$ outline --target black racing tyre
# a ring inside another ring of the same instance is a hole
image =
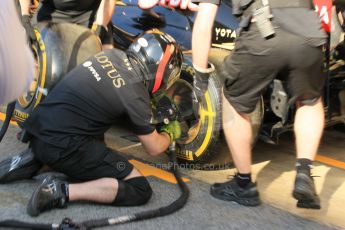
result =
[[[213,74],[209,82],[208,90],[206,93],[204,98],[198,98],[199,102],[199,114],[200,118],[198,120],[192,115],[190,120],[186,119],[186,121],[181,123],[184,135],[177,142],[176,154],[180,163],[187,163],[188,167],[199,168],[201,164],[205,163],[210,159],[210,155],[215,149],[217,145],[221,128],[221,114],[220,93],[220,86],[217,75]],[[172,97],[175,102],[183,114],[193,114],[192,97],[192,86],[194,71],[191,65],[184,64],[180,79],[172,86],[170,90],[174,90]]]
[[[30,113],[44,98],[63,77],[66,73],[76,66],[84,61],[89,57],[94,54],[101,51],[101,44],[97,36],[87,28],[73,24],[65,23],[42,23],[37,25],[37,29],[35,31],[37,42],[34,42],[31,47],[35,58],[35,65],[36,69],[35,73],[35,77],[28,91],[17,100],[16,107],[13,114],[19,126],[28,118]]]
[[[188,167],[196,169],[203,169],[208,170],[216,169],[222,166],[229,164],[231,160],[229,151],[221,151],[219,150],[227,146],[222,137],[221,104],[222,95],[221,92],[223,82],[216,70],[210,77],[208,88],[204,98],[199,99],[200,103],[200,118],[197,122],[192,119],[182,122],[182,128],[187,135],[183,135],[181,139],[177,143],[177,155],[179,162],[184,164]],[[170,89],[172,97],[181,110],[187,114],[191,114],[185,110],[192,109],[191,94],[194,70],[187,56],[186,60],[183,66],[183,70],[181,74],[181,79],[176,82]],[[263,104],[261,100],[255,110],[251,115],[253,131],[253,145],[257,138],[261,125],[263,117]],[[229,51],[218,49],[212,49],[208,60],[213,63],[217,69],[221,64],[225,56],[229,55]],[[226,156],[221,155],[226,152]]]

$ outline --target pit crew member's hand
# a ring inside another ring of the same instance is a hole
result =
[[[194,65],[195,75],[193,82],[194,90],[196,94],[196,96],[200,99],[205,93],[207,91],[209,78],[210,74],[216,70],[212,64],[209,64],[209,67],[206,69],[199,68],[195,66]]]
[[[22,15],[21,19],[22,23],[23,26],[26,32],[28,38],[32,41],[37,41],[35,33],[33,28],[31,24],[30,17],[29,15]]]
[[[153,7],[158,4],[158,2],[161,0],[139,0],[138,3],[139,7],[143,9],[148,9]]]
[[[158,4],[161,6],[166,6],[174,8],[179,8],[184,10],[187,9],[191,11],[198,11],[199,8],[197,4],[192,3],[192,0],[139,0],[139,2],[138,3],[140,8],[144,9],[148,9],[153,7]]]
[[[170,137],[170,144],[181,137],[181,128],[180,123],[176,120],[174,121],[172,121],[168,124],[162,126],[159,130],[159,132],[163,132],[167,133]]]

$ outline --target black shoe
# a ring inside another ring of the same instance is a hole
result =
[[[11,157],[0,162],[0,183],[4,183],[23,179],[30,179],[36,173],[37,173],[42,166],[42,164],[38,162],[35,158],[33,153],[29,147],[28,149],[19,154],[19,155]]]
[[[34,192],[31,197],[27,206],[27,212],[29,215],[34,217],[39,215],[41,212],[55,208],[63,208],[67,207],[67,197],[64,192],[66,189],[67,183],[60,180],[52,177],[53,176],[48,176],[38,187]]]
[[[237,184],[236,179],[237,178],[233,178],[233,179],[227,182],[223,183],[216,183],[211,186],[211,188],[210,192],[213,197],[223,200],[229,201],[233,201],[239,204],[247,206],[257,206],[261,203],[256,185],[252,181],[248,184],[243,188],[242,188]]]
[[[320,200],[316,192],[313,179],[312,177],[304,173],[297,173],[293,192],[293,197],[298,200],[297,205],[297,207],[302,208],[319,209],[321,208],[320,204]]]

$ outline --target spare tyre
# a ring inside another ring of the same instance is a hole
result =
[[[97,36],[89,29],[75,24],[65,23],[40,23],[35,30],[37,41],[33,43],[31,47],[35,60],[35,77],[28,91],[17,100],[16,106],[13,115],[19,126],[27,119],[30,113],[39,103],[69,71],[92,55],[101,51],[101,44]]]

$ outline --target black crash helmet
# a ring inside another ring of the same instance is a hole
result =
[[[161,89],[164,90],[170,87],[178,78],[181,72],[182,58],[182,53],[179,46],[173,38],[169,35],[156,29],[143,32],[130,46],[127,51],[129,57],[135,58],[139,65],[143,73],[143,79],[150,93],[154,94]]]

